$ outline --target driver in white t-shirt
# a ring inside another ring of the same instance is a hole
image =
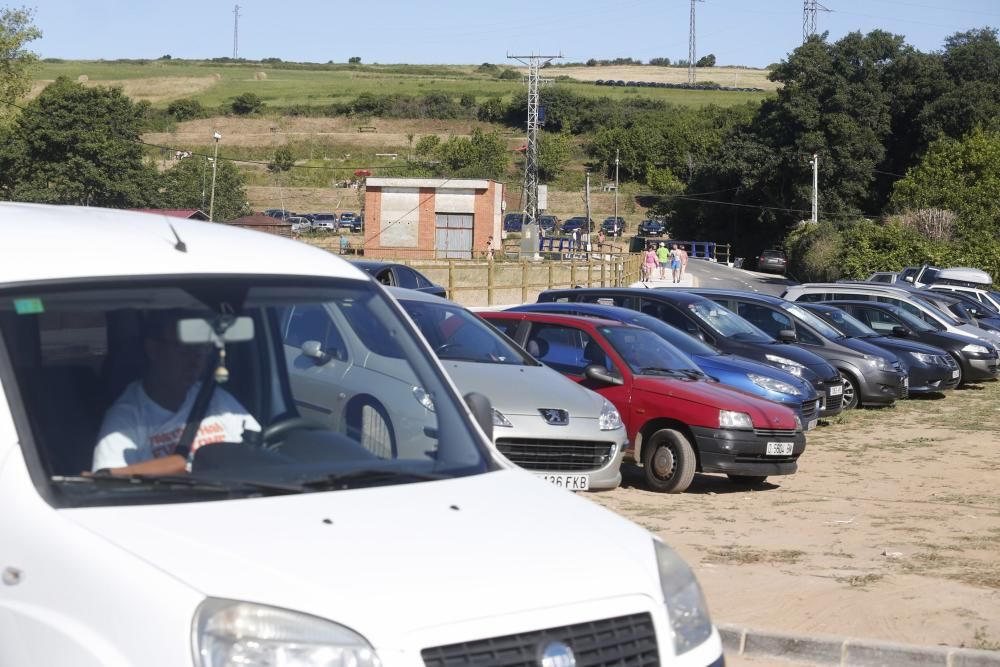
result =
[[[188,458],[175,451],[199,389],[211,348],[207,346],[185,345],[177,339],[178,313],[151,313],[144,338],[144,348],[148,363],[143,379],[130,383],[104,416],[94,453],[92,470],[103,470],[116,475],[164,475],[179,474],[186,471]],[[260,425],[234,397],[220,387],[215,387],[207,409],[191,445],[191,455],[201,446],[221,442],[242,442],[244,430],[261,431]]]

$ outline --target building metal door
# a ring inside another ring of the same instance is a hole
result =
[[[438,258],[471,259],[473,246],[473,215],[457,213],[436,213],[436,222],[435,255]]]

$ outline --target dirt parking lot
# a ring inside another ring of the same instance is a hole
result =
[[[666,539],[693,565],[705,589],[716,622],[795,633],[833,635],[1000,650],[1000,383],[995,382],[936,397],[902,401],[895,408],[857,410],[834,419],[810,433],[797,475],[772,478],[758,490],[737,489],[721,475],[700,475],[684,495],[659,495],[645,490],[640,476],[629,470],[620,489],[587,497],[635,521]]]

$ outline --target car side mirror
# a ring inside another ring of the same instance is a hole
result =
[[[783,329],[778,332],[778,340],[784,343],[793,343],[797,342],[797,337],[795,331],[791,329]]]
[[[909,332],[906,328],[897,325],[892,328],[891,332],[894,337],[904,338],[909,336]]]
[[[593,364],[586,367],[584,371],[584,376],[589,379],[611,385],[624,385],[624,380],[603,366],[598,364]]]
[[[309,340],[302,343],[301,350],[303,355],[313,360],[318,364],[325,364],[328,360],[328,356],[323,350],[322,345],[319,341],[313,340]]]
[[[462,397],[476,421],[484,432],[489,440],[493,442],[493,409],[490,400],[485,395],[475,392],[469,392]]]

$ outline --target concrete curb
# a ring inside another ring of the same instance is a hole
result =
[[[954,647],[909,645],[895,642],[836,637],[814,637],[751,629],[734,625],[718,625],[725,654],[759,658],[779,659],[795,663],[836,667],[1000,667],[1000,651],[986,651]]]

